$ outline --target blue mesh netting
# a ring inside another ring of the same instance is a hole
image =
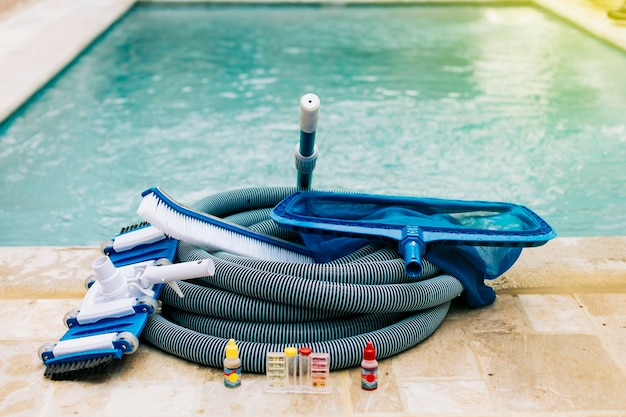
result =
[[[554,236],[553,230],[541,219],[525,207],[506,203],[471,202],[454,200],[426,199],[317,192],[302,192],[289,197],[275,208],[271,217],[282,226],[297,231],[317,262],[328,262],[352,252],[373,241],[397,244],[403,239],[406,228],[415,226],[424,232],[423,238],[424,258],[441,268],[444,272],[454,276],[463,284],[465,301],[469,306],[478,307],[491,304],[495,299],[495,292],[483,282],[496,278],[510,268],[518,258],[523,246],[538,246]]]

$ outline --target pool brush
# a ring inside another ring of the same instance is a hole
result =
[[[304,263],[314,262],[307,249],[300,245],[268,235],[258,233],[250,229],[209,214],[204,213],[176,202],[161,189],[155,187],[147,190],[142,193],[143,198],[137,211],[140,216],[168,236],[200,247],[210,252],[223,251],[233,254],[264,260]]]

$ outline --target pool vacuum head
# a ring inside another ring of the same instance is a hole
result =
[[[56,343],[48,343],[41,346],[39,354],[46,367],[44,375],[52,380],[77,380],[109,372],[112,365],[126,354],[134,353],[139,346],[139,338],[149,317],[160,309],[158,300],[163,284],[171,284],[176,292],[181,293],[174,281],[211,275],[215,271],[212,262],[207,260],[173,264],[178,243],[147,226],[132,230],[126,229],[103,251],[106,255],[99,258],[92,264],[95,274],[86,281],[88,289],[80,309],[66,314],[64,321],[68,329],[64,336]]]

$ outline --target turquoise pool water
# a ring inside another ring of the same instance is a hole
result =
[[[508,201],[527,205],[547,219],[562,236],[626,235],[626,88],[626,55],[531,7],[433,6],[403,7],[180,7],[140,6],[126,16],[0,128],[0,245],[73,245],[96,244],[138,219],[135,213],[142,190],[158,184],[181,202],[191,203],[210,193],[252,185],[295,185],[293,150],[298,140],[298,102],[301,95],[314,91],[322,101],[318,141],[320,156],[313,179],[313,186],[352,189],[375,193]]]

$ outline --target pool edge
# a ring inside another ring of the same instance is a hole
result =
[[[579,238],[557,238],[542,247],[524,249],[521,256],[511,269],[489,284],[500,294],[547,293],[565,290],[578,293],[601,292],[626,292],[626,236],[611,237]],[[0,289],[4,299],[82,298],[84,292],[83,281],[92,273],[91,264],[100,254],[98,248],[89,246],[52,246],[10,247],[0,247]]]
[[[61,0],[63,11],[59,11],[59,1],[54,2],[45,0],[41,0],[18,10],[0,22],[0,38],[13,39],[12,45],[0,49],[0,98],[0,125],[20,110],[33,96],[71,64],[76,58],[100,36],[129,11],[135,3],[135,0],[102,0],[87,2],[78,2],[71,0]]]

